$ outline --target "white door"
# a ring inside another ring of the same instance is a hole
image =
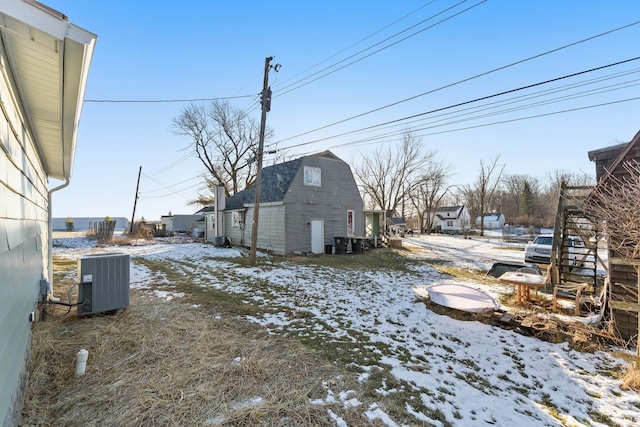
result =
[[[322,254],[324,250],[324,223],[322,219],[317,220],[311,220],[311,252],[315,254]]]

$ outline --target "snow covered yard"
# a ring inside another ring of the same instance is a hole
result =
[[[640,394],[621,390],[620,372],[625,363],[608,352],[584,353],[570,350],[567,344],[552,344],[483,323],[459,321],[433,312],[416,300],[412,286],[452,280],[479,287],[497,297],[511,291],[511,287],[485,280],[457,279],[433,267],[438,264],[451,264],[459,268],[486,271],[494,261],[521,261],[523,252],[478,239],[463,239],[445,236],[421,236],[405,239],[405,249],[394,251],[382,249],[389,255],[366,262],[377,254],[296,258],[260,257],[257,267],[248,267],[239,250],[217,248],[199,243],[162,243],[90,249],[79,241],[59,242],[54,255],[76,258],[93,251],[129,253],[132,257],[131,287],[164,299],[197,298],[206,299],[209,292],[236,298],[245,309],[243,317],[266,328],[271,334],[293,336],[359,378],[360,390],[338,389],[330,382],[325,383],[326,397],[311,401],[315,405],[339,404],[362,413],[361,425],[413,425],[460,426],[521,424],[526,425],[610,425],[631,426],[640,424]],[[340,415],[327,408],[336,425],[349,425]],[[217,304],[215,297],[207,303]]]

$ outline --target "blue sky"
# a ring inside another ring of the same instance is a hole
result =
[[[474,76],[640,21],[640,2],[633,0],[604,2],[595,0],[381,1],[183,1],[91,1],[49,0],[44,3],[68,16],[71,22],[99,35],[86,91],[86,100],[159,100],[251,96],[229,100],[234,107],[251,110],[261,89],[265,56],[273,56],[282,69],[269,75],[274,97],[267,123],[275,132],[274,141],[292,157],[329,149],[351,164],[379,148],[400,143],[403,131],[412,130],[420,136],[425,150],[436,150],[439,160],[451,167],[451,185],[472,183],[478,172],[480,159],[489,160],[500,154],[507,174],[524,174],[543,179],[554,169],[593,174],[594,165],[588,161],[587,151],[630,140],[640,127],[640,59],[634,61],[437,113],[423,113],[640,56],[640,23],[467,81]],[[136,218],[157,219],[166,213],[191,213],[199,208],[187,204],[199,190],[203,168],[187,151],[190,141],[172,134],[171,121],[180,114],[186,103],[126,103],[84,102],[71,185],[53,195],[53,216],[131,216],[139,165],[143,169]],[[336,66],[313,77],[321,77],[298,88],[296,82],[338,62]],[[486,104],[525,95],[537,97],[502,106]],[[396,134],[373,141],[357,142],[392,132]],[[349,120],[344,120],[396,103],[396,105]],[[398,120],[393,129],[380,124]],[[366,132],[337,135],[368,128]],[[425,20],[451,7],[434,19]],[[413,120],[399,120],[421,114]]]

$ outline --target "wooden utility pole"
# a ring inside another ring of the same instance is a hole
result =
[[[270,109],[271,95],[271,91],[268,84],[268,77],[271,66],[270,63],[273,57],[266,57],[265,62],[263,88],[261,98],[261,118],[259,140],[259,144],[257,152],[257,170],[255,186],[254,208],[253,217],[251,238],[250,259],[250,265],[256,265],[256,255],[258,234],[259,212],[263,155],[264,140],[266,124],[266,117],[267,113]]]
[[[139,172],[137,180],[136,190],[134,202],[133,211],[130,226],[129,234],[133,234],[134,220],[135,216],[136,206],[138,198],[139,185],[141,174],[141,167],[142,169],[141,165],[139,168]]]

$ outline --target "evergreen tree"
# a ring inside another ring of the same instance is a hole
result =
[[[534,212],[534,196],[529,181],[525,180],[523,183],[522,191],[521,191],[519,207],[521,216],[526,216],[527,220],[527,226],[529,226],[531,218]]]

